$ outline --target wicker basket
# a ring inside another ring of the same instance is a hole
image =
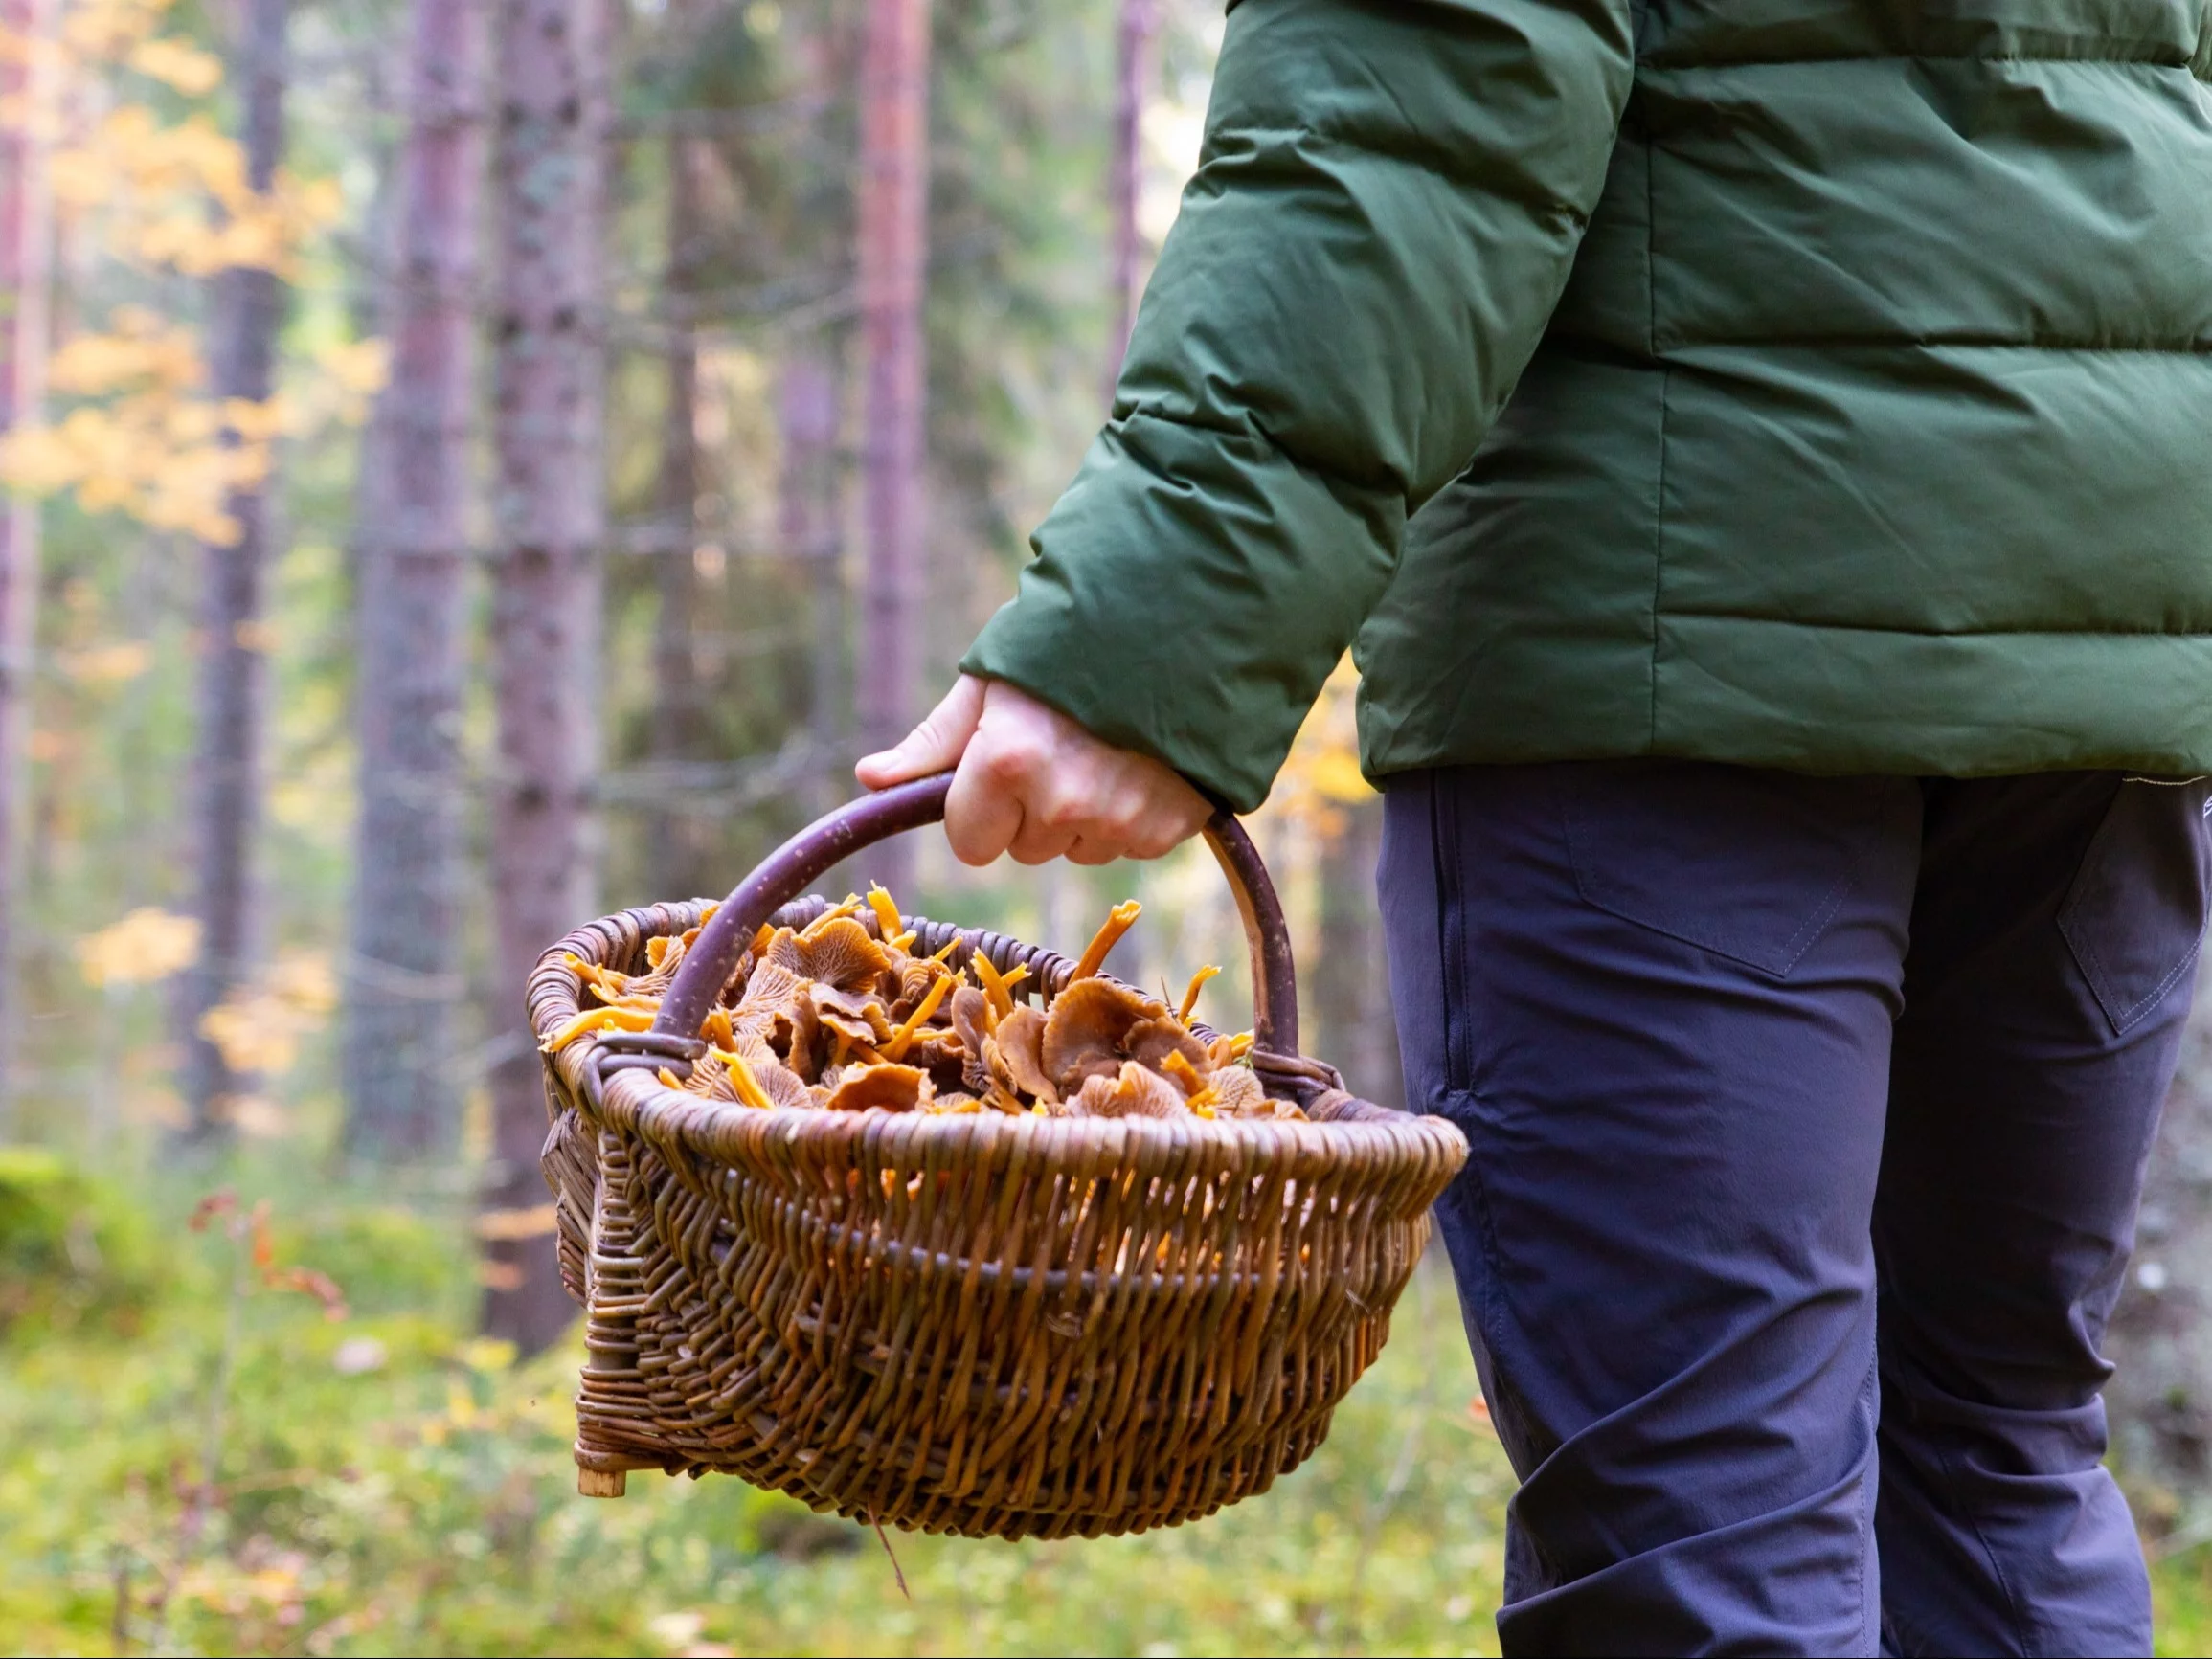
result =
[[[1295,981],[1281,911],[1250,840],[1225,814],[1207,832],[1240,902],[1254,957],[1256,1066],[1273,1095],[1300,1101],[1312,1121],[1022,1118],[736,1110],[666,1087],[653,1073],[701,1052],[694,1033],[762,921],[805,922],[823,905],[791,898],[861,845],[940,818],[946,784],[935,778],[856,801],[788,842],[716,910],[679,971],[654,1032],[574,1042],[548,1063],[552,1129],[543,1164],[557,1199],[562,1277],[589,1313],[576,1454],[583,1492],[620,1496],[625,1470],[726,1471],[854,1518],[974,1536],[1095,1536],[1192,1520],[1264,1490],[1320,1445],[1335,1406],[1383,1347],[1390,1311],[1423,1248],[1430,1205],[1467,1155],[1455,1128],[1352,1099],[1330,1068],[1297,1057]],[[583,992],[566,954],[634,971],[650,937],[698,926],[705,906],[691,902],[632,909],[583,928],[548,952],[530,984],[530,1018],[542,1038],[576,1013]],[[1067,959],[1000,935],[910,918],[924,954],[953,944],[956,964],[976,951],[1054,993],[1072,971]]]

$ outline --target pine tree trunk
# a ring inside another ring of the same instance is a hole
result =
[[[264,615],[267,566],[271,555],[271,485],[265,482],[231,492],[225,506],[237,530],[233,542],[204,545],[205,583],[198,636],[202,653],[192,823],[195,863],[195,910],[202,927],[201,956],[181,985],[180,1019],[190,1138],[203,1141],[222,1134],[225,1103],[252,1086],[200,1031],[202,1018],[252,975],[259,919],[253,866],[263,788],[268,646]],[[214,279],[213,384],[217,397],[260,403],[270,397],[283,295],[273,271],[233,267]],[[268,191],[282,149],[288,0],[247,0],[241,11],[237,68],[248,181],[257,193]]]
[[[1321,907],[1319,957],[1307,968],[1316,1029],[1308,1039],[1309,1052],[1340,1068],[1353,1093],[1384,1105],[1403,1106],[1404,1093],[1375,883],[1381,846],[1382,802],[1378,799],[1348,805],[1342,831],[1324,841],[1320,863]]]
[[[925,554],[921,497],[925,434],[923,305],[926,282],[930,22],[928,0],[869,0],[860,72],[859,291],[866,361],[862,466],[867,550],[861,649],[855,654],[861,737],[870,750],[893,745],[915,721]],[[871,850],[869,872],[903,896],[911,871],[911,850],[895,841]]]
[[[503,0],[497,53],[503,81],[497,180],[501,261],[496,369],[499,561],[492,618],[500,767],[490,844],[496,922],[495,1027],[510,1043],[491,1072],[496,1163],[486,1204],[510,1216],[541,1212],[548,1197],[537,1163],[548,1125],[540,1066],[525,1022],[524,985],[541,953],[593,914],[591,820],[604,502],[601,446],[604,385],[601,272],[608,137],[607,0]],[[485,1328],[533,1353],[558,1336],[574,1313],[559,1286],[548,1222],[541,1236],[496,1240],[487,1247]]]
[[[692,631],[699,605],[699,583],[694,558],[700,482],[695,419],[698,386],[697,293],[705,241],[696,139],[678,129],[668,139],[669,192],[663,314],[667,330],[664,420],[655,514],[667,538],[656,552],[655,709],[650,739],[651,759],[675,765],[706,759],[707,696]],[[710,819],[679,791],[670,791],[668,802],[654,812],[649,831],[653,890],[660,897],[680,898],[704,894],[719,873],[711,869]]]
[[[801,349],[783,367],[779,400],[782,466],[779,483],[779,529],[781,544],[810,573],[811,639],[809,648],[808,735],[817,769],[811,804],[817,814],[830,810],[853,793],[844,721],[846,675],[846,607],[838,521],[838,384],[829,363],[819,350]]]
[[[1130,332],[1143,242],[1137,221],[1141,183],[1141,121],[1145,99],[1155,72],[1158,27],[1157,0],[1122,0],[1117,20],[1117,85],[1109,184],[1110,241],[1109,341],[1105,375],[1105,404],[1111,408]]]
[[[27,756],[39,560],[37,505],[24,498],[0,502],[0,1141],[7,1138],[23,1049],[15,971],[20,936],[20,843],[27,815]],[[49,73],[17,60],[0,66],[0,96],[14,101],[20,113],[0,133],[0,292],[11,304],[0,321],[0,434],[39,417],[48,338],[52,227],[38,120],[52,105]],[[53,37],[57,0],[0,0],[0,28],[19,41],[47,42]]]
[[[467,665],[469,446],[475,388],[474,312],[486,137],[483,107],[489,32],[488,0],[414,0],[408,72],[410,124],[403,149],[389,314],[392,371],[364,457],[357,618],[360,810],[344,1058],[348,1150],[381,1158],[417,1158],[451,1153],[460,1122],[451,1009],[464,986],[457,961],[463,776],[459,739]]]

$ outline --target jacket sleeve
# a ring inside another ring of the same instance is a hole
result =
[[[1601,189],[1632,78],[1628,0],[1244,0],[1230,11],[1200,165],[1143,299],[1110,420],[1033,541],[1037,557],[965,656],[963,670],[1014,682],[1113,742],[1155,755],[1242,811],[1263,800],[1309,706],[1389,578],[1408,516],[1468,462],[1537,345]]]

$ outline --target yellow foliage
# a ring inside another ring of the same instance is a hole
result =
[[[338,985],[327,956],[317,952],[296,952],[280,958],[260,985],[238,990],[203,1016],[198,1029],[219,1050],[227,1066],[239,1073],[275,1074],[286,1070],[296,1062],[301,1038],[323,1026],[338,1002]]]
[[[38,497],[72,491],[85,511],[120,511],[153,527],[222,546],[236,543],[239,530],[227,498],[267,479],[274,440],[331,422],[359,424],[384,373],[382,347],[370,344],[325,352],[305,399],[214,404],[203,394],[209,376],[193,332],[139,306],[113,313],[106,330],[65,342],[50,362],[49,386],[56,394],[88,400],[49,426],[24,426],[0,438],[0,485]],[[303,248],[340,216],[344,199],[335,179],[305,180],[281,169],[265,193],[252,190],[243,149],[203,110],[168,122],[145,103],[124,99],[45,158],[55,200],[62,212],[94,220],[94,237],[111,255],[201,278],[230,268],[259,268],[290,277]],[[64,0],[59,43],[51,49],[63,75],[99,82],[124,68],[200,100],[219,89],[222,62],[185,38],[165,33],[171,0]],[[0,56],[26,54],[34,43],[0,33]]]
[[[1356,751],[1342,747],[1324,747],[1310,756],[1305,764],[1304,776],[1307,785],[1325,800],[1346,804],[1356,803],[1371,797],[1376,793],[1365,778]]]
[[[382,391],[388,381],[390,353],[387,343],[379,338],[350,343],[334,343],[318,353],[318,366],[346,391],[361,396],[372,396]]]
[[[61,346],[50,359],[48,381],[54,391],[91,396],[106,395],[125,388],[180,393],[202,384],[207,370],[191,329],[168,323],[140,306],[120,307],[111,318],[112,333],[80,335]]]
[[[135,909],[112,926],[77,940],[76,951],[83,978],[95,988],[153,982],[192,965],[199,955],[201,928],[198,920],[151,907]]]
[[[203,97],[214,91],[222,78],[222,64],[216,56],[186,43],[169,38],[145,39],[130,52],[125,61],[131,70],[167,84],[189,97]]]
[[[61,654],[57,663],[68,677],[83,684],[117,684],[126,683],[143,675],[152,665],[153,654],[151,645],[145,641],[119,641],[115,643]]]
[[[160,26],[164,14],[170,9],[171,0],[74,0],[65,10],[60,25],[63,42],[75,53],[84,57],[114,60],[124,57],[138,42],[147,38]]]
[[[1268,811],[1305,823],[1324,836],[1334,836],[1343,827],[1343,808],[1370,798],[1374,793],[1360,771],[1355,714],[1358,676],[1347,655],[1330,676],[1303,724],[1268,803]]]

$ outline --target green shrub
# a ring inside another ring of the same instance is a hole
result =
[[[162,1286],[161,1261],[148,1217],[113,1188],[94,1184],[55,1154],[40,1148],[0,1145],[0,1340],[20,1341],[34,1335],[92,1328],[125,1336],[139,1331]]]

